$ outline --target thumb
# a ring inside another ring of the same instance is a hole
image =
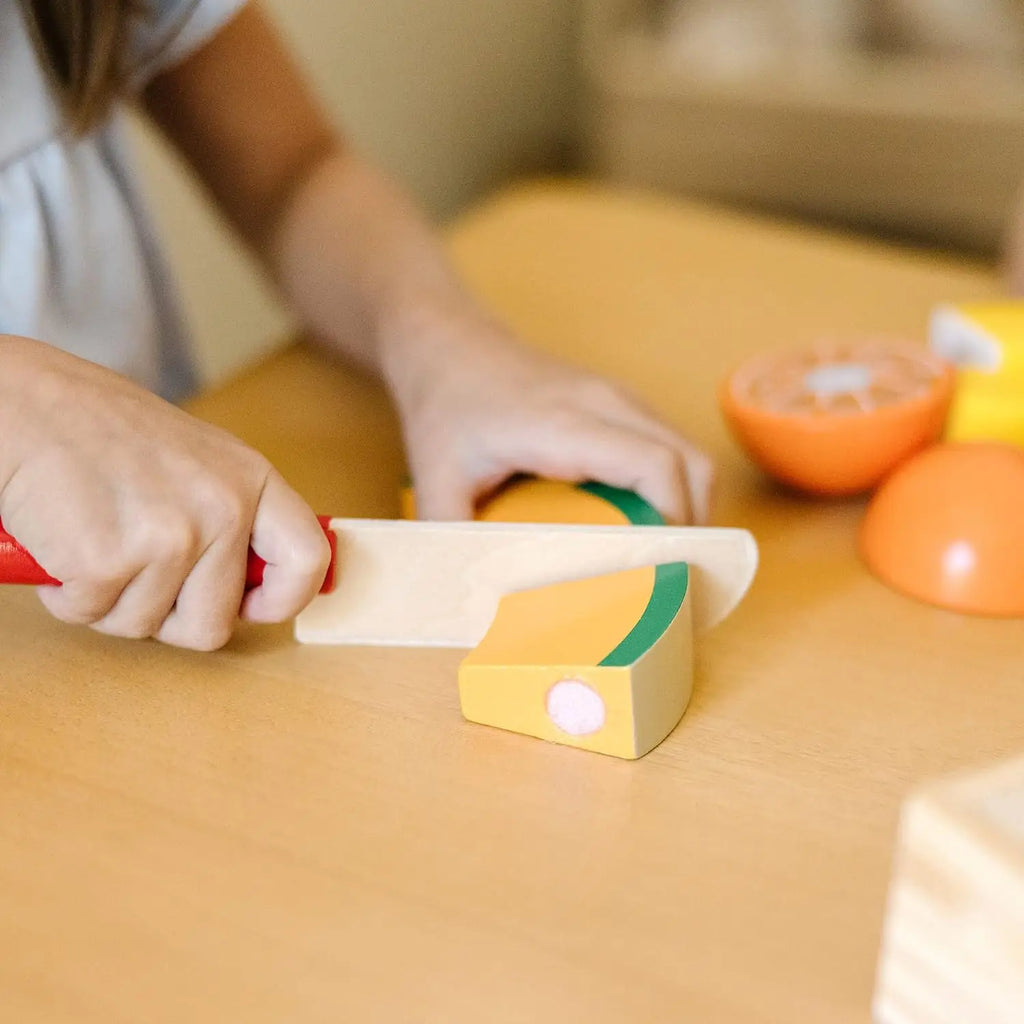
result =
[[[247,595],[242,606],[242,617],[255,622],[278,622],[291,618],[304,608],[318,592],[326,573],[331,555],[329,543],[314,513],[297,493],[275,472],[271,472],[260,498],[253,523],[250,546],[266,563],[262,584]]]

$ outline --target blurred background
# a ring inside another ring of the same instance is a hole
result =
[[[441,222],[517,178],[555,173],[626,183],[922,245],[989,257],[996,255],[1024,178],[1024,0],[480,0],[264,0],[339,125],[367,155],[405,184]],[[215,382],[282,342],[292,327],[252,263],[211,216],[201,197],[144,125],[137,125],[139,150],[156,213],[177,266],[206,381]]]

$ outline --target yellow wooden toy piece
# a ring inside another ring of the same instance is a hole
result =
[[[641,568],[506,594],[484,639],[463,661],[459,673],[460,704],[467,720],[627,759],[641,757],[662,741],[681,720],[692,691],[692,637],[689,569],[685,562]],[[501,492],[477,514],[481,520],[496,522],[584,523],[602,525],[663,525],[660,514],[635,494],[596,484],[581,485],[534,479],[517,482]],[[409,490],[402,496],[405,515],[415,515],[414,495]]]
[[[1006,301],[938,307],[933,313],[930,328],[930,347],[937,354],[958,367],[957,389],[947,423],[946,436],[949,441],[988,440],[1024,445],[1024,302]]]
[[[504,597],[486,638],[463,661],[458,675],[462,712],[468,720],[624,758],[639,758],[661,742],[678,723],[689,701],[692,685],[691,625],[687,566],[683,563],[638,569],[521,592]]]

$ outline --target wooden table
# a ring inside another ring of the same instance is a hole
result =
[[[929,609],[887,591],[860,567],[853,552],[860,502],[812,503],[773,490],[738,455],[718,418],[713,387],[730,364],[757,348],[804,343],[824,334],[873,331],[921,336],[932,303],[994,295],[997,285],[986,270],[649,198],[551,186],[512,191],[463,219],[451,233],[452,249],[474,287],[536,344],[624,379],[720,458],[719,523],[751,527],[762,545],[762,571],[742,608],[700,645],[696,696],[679,729],[647,758],[632,764],[463,723],[455,694],[456,653],[299,648],[286,628],[245,628],[229,649],[209,656],[101,637],[48,620],[29,591],[0,594],[4,650],[0,681],[0,1019],[20,1023],[304,1022],[692,1022],[752,1024],[867,1022],[899,802],[917,781],[1024,749],[1024,622],[977,621]],[[378,389],[295,347],[197,402],[194,409],[260,446],[321,511],[393,515],[402,467],[397,427]]]

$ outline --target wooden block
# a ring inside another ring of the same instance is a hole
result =
[[[468,720],[619,757],[638,759],[662,741],[678,723],[690,698],[692,686],[691,606],[687,565],[679,563],[639,569],[525,591],[503,597],[488,634],[459,667],[460,707]]]
[[[929,787],[909,800],[904,811],[886,920],[875,1001],[875,1020],[880,1024],[1020,1024],[1024,1019],[1024,762],[1024,757],[985,772],[972,774]]]

